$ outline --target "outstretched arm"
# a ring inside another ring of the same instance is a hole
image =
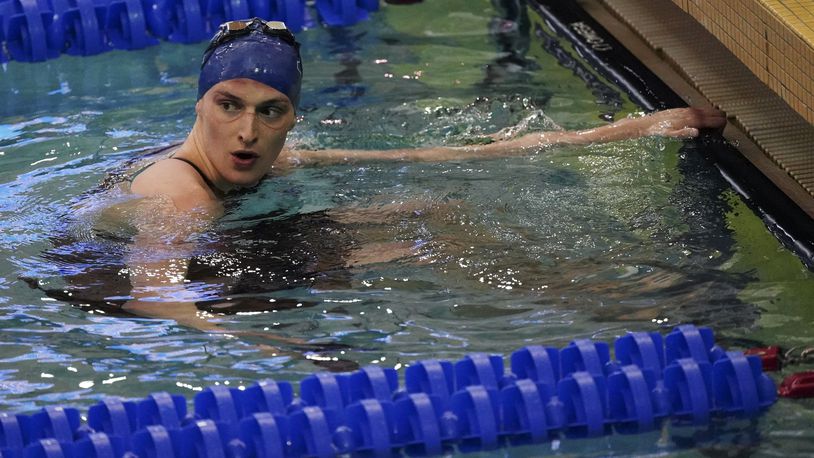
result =
[[[436,147],[396,149],[383,151],[331,149],[313,151],[299,150],[286,150],[279,159],[277,166],[321,165],[373,161],[429,162],[455,160],[490,158],[531,154],[545,147],[560,145],[582,145],[616,141],[647,136],[658,136],[678,138],[691,138],[697,136],[700,129],[713,128],[721,128],[727,123],[724,113],[714,109],[680,108],[661,111],[638,118],[626,118],[607,125],[581,131],[562,131],[530,133],[513,139],[505,139],[497,135],[492,137],[495,141],[489,144],[454,147]]]
[[[573,144],[584,144],[610,142],[642,137],[655,136],[688,139],[698,136],[700,129],[722,129],[726,123],[725,113],[715,109],[693,108],[679,108],[655,112],[642,117],[632,118],[625,118],[610,124],[586,130],[562,132],[563,136],[560,143]]]

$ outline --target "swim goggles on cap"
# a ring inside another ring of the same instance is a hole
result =
[[[257,31],[269,36],[278,37],[290,45],[296,47],[297,45],[295,37],[282,21],[265,21],[257,17],[246,20],[235,20],[223,23],[219,26],[219,30],[212,38],[209,45],[205,51],[204,56],[208,55],[210,51],[224,43],[241,36],[247,35],[253,31]]]

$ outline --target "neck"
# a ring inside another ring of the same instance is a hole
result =
[[[195,163],[217,189],[224,193],[224,194],[236,188],[236,186],[224,180],[222,176],[218,173],[206,154],[202,145],[205,144],[200,139],[198,123],[197,119],[190,133],[178,149],[174,156],[183,158],[191,161]]]

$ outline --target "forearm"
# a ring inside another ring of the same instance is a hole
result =
[[[680,108],[652,113],[644,116],[624,118],[609,124],[583,130],[535,133],[530,133],[513,140],[497,142],[491,146],[508,149],[508,154],[520,154],[547,146],[560,145],[583,145],[612,142],[651,136],[657,136],[686,139],[697,136],[700,129],[720,129],[727,123],[724,113],[714,109]]]
[[[618,141],[648,135],[648,128],[653,124],[653,120],[647,117],[641,118],[626,118],[611,124],[589,129],[577,131],[534,132],[512,139],[495,141],[491,143],[451,147],[438,147],[406,148],[387,150],[367,150],[331,149],[310,151],[302,150],[291,150],[286,159],[291,166],[311,166],[368,162],[438,162],[458,160],[489,159],[512,156],[524,156],[537,153],[547,147],[559,145],[585,145],[595,143]]]
[[[313,166],[370,162],[440,162],[458,160],[490,159],[513,156],[524,156],[537,153],[547,147],[559,145],[585,145],[595,143],[618,141],[646,135],[646,126],[637,118],[622,120],[612,124],[590,129],[577,131],[538,132],[527,134],[514,139],[499,140],[486,144],[449,147],[444,146],[438,147],[407,148],[384,150],[327,149],[310,151],[304,150],[290,151],[287,158],[289,166]]]
[[[309,150],[290,150],[282,160],[290,166],[311,166],[341,164],[351,164],[365,162],[438,162],[458,160],[484,159],[509,156],[516,156],[532,154],[550,145],[562,142],[563,132],[545,132],[532,134],[515,139],[491,142],[493,143],[451,147],[447,146],[393,149],[387,150],[363,150],[341,149]]]
[[[194,302],[171,302],[164,300],[146,300],[142,297],[135,297],[122,305],[122,310],[144,318],[172,320],[179,325],[209,332],[223,332],[225,331],[216,323],[209,320],[213,317],[209,314],[198,310]]]
[[[454,147],[426,147],[412,149],[370,150],[331,149],[312,151],[299,151],[300,164],[308,166],[313,165],[350,164],[365,162],[416,162],[447,161],[460,157],[461,151]]]
[[[187,272],[188,259],[184,258],[166,259],[162,261],[155,261],[149,262],[139,259],[131,253],[128,262],[129,277],[131,285],[130,299],[121,307],[126,311],[142,317],[174,320],[181,325],[203,330],[216,330],[218,326],[209,321],[207,314],[200,312],[195,305],[194,299],[186,293],[184,280]]]
[[[725,115],[721,111],[710,109],[687,108],[666,110],[639,117],[625,118],[610,124],[588,129],[575,131],[535,132],[511,139],[503,139],[498,135],[491,136],[493,143],[455,147],[432,147],[409,149],[396,149],[383,151],[331,149],[313,151],[295,150],[287,150],[282,154],[275,167],[284,168],[294,166],[323,165],[377,161],[423,162],[480,159],[534,154],[549,146],[562,145],[583,145],[624,140],[646,136],[659,136],[679,138],[690,138],[698,135],[699,129],[708,128],[722,128],[726,123]]]
[[[193,293],[186,291],[186,279],[189,262],[194,246],[188,242],[181,242],[191,234],[202,229],[207,221],[199,221],[184,214],[159,208],[155,214],[157,219],[166,219],[172,221],[183,221],[191,227],[174,231],[170,234],[164,233],[155,221],[145,219],[138,222],[140,231],[135,237],[125,258],[129,280],[131,285],[130,300],[123,305],[123,310],[136,315],[149,318],[170,319],[182,325],[204,330],[217,330],[218,326],[210,322],[208,314],[199,312],[195,304],[197,297]],[[173,243],[166,243],[169,237],[173,239]]]
[[[670,121],[664,121],[659,119],[653,115],[648,115],[642,117],[624,118],[612,123],[593,128],[576,131],[563,132],[562,143],[566,144],[583,145],[595,143],[602,143],[618,141],[649,136],[663,136],[668,134],[665,131],[666,124]]]
[[[569,132],[565,132],[561,143],[574,144],[585,144],[617,141],[648,136],[658,136],[685,139],[696,137],[701,129],[722,129],[726,124],[726,117],[724,113],[718,110],[706,108],[677,108],[652,113],[645,116],[624,118],[611,124],[585,130]]]

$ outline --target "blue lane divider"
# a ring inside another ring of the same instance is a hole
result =
[[[445,410],[440,398],[424,393],[413,393],[400,398],[395,402],[396,418],[396,442],[402,445],[408,455],[437,455],[449,450],[448,444],[452,443],[457,435],[450,415],[445,416]]]
[[[188,44],[200,42],[205,40],[211,35],[210,28],[207,28],[205,19],[206,11],[206,6],[202,0],[160,0],[160,4],[164,6],[163,10],[169,19],[170,25],[169,33],[167,39],[172,42]]]
[[[607,392],[604,378],[600,375],[595,375],[586,371],[577,371],[565,376],[557,385],[557,394],[564,408],[566,421],[566,437],[597,437],[610,432],[611,423],[607,411]]]
[[[110,49],[103,35],[108,4],[102,0],[51,0],[51,4],[55,18],[50,27],[51,47],[56,50],[73,55],[81,55],[85,56],[98,54]]]
[[[32,415],[26,425],[28,429],[24,436],[34,440],[48,438],[53,438],[62,443],[68,443],[73,442],[75,435],[79,430],[80,424],[80,415],[78,410],[73,408],[50,406],[42,409],[39,413]]]
[[[390,401],[398,388],[399,382],[397,372],[393,369],[376,366],[362,368],[362,369],[350,375],[349,382],[349,398],[351,402],[358,401],[364,399],[377,399],[381,401]]]
[[[639,433],[656,429],[669,414],[670,410],[667,393],[659,383],[651,370],[634,365],[621,366],[619,371],[610,375],[607,380],[609,416],[614,424],[616,431],[625,434]]]
[[[711,394],[711,368],[709,363],[705,361],[699,361],[689,358],[682,358],[676,360],[665,369],[664,375],[665,387],[670,392],[672,413],[679,420],[691,422],[696,425],[702,425],[708,422],[714,406]]]
[[[144,6],[140,0],[112,0],[108,5],[105,24],[105,30],[108,42],[114,49],[131,50],[141,49],[158,44],[158,40],[149,34],[148,14],[144,10]]]
[[[38,62],[57,57],[62,53],[83,56],[95,55],[112,49],[134,50],[158,44],[158,39],[181,43],[196,43],[207,40],[221,22],[253,17],[284,21],[292,31],[299,32],[310,22],[305,0],[0,0],[0,43],[5,43],[10,56],[0,53],[0,62],[11,60],[26,62]],[[350,26],[368,18],[370,12],[378,10],[380,0],[317,0],[315,7],[324,23],[331,26]]]
[[[10,14],[11,8],[11,2],[4,0],[0,0],[0,43],[4,43],[6,40],[6,18],[8,18]],[[8,56],[4,49],[0,48],[0,64],[8,62]]]
[[[535,382],[543,383],[547,386],[552,387],[556,386],[556,382],[560,379],[560,365],[559,350],[555,348],[536,346],[529,346],[514,352],[511,356],[511,368],[516,377],[523,379],[530,379]]]
[[[316,0],[316,7],[323,22],[330,26],[348,26],[367,19],[370,12],[378,10],[379,4],[377,0]]]
[[[611,433],[632,434],[658,430],[665,421],[702,426],[715,417],[754,417],[776,402],[776,384],[762,372],[761,358],[716,347],[712,330],[686,325],[674,328],[665,338],[658,333],[631,333],[615,340],[615,360],[611,360],[608,344],[578,338],[562,349],[538,346],[523,347],[510,355],[511,372],[505,372],[503,356],[473,353],[456,362],[427,360],[408,365],[401,388],[396,370],[373,365],[351,373],[317,373],[300,380],[298,398],[291,383],[263,380],[244,388],[210,386],[192,398],[193,411],[188,414],[186,397],[156,392],[141,400],[105,399],[89,408],[85,425],[78,410],[68,407],[47,407],[31,415],[0,414],[0,457],[50,458],[101,457],[109,458],[164,457],[168,458],[329,457],[344,453],[362,456],[425,455],[490,450],[509,445],[538,443],[560,438],[596,437]]]
[[[160,425],[170,429],[179,429],[186,418],[187,407],[185,398],[180,395],[173,395],[163,392],[149,394],[149,396],[137,404],[137,411],[139,426]]]
[[[252,17],[249,11],[251,5],[245,0],[206,0],[206,7],[205,11],[207,18],[208,25],[207,30],[215,30],[220,24],[229,20],[242,19]]]
[[[96,405],[89,408],[88,413],[88,425],[96,431],[103,432],[121,438],[129,438],[137,431],[139,426],[137,412],[137,408],[135,402],[123,401],[117,398],[108,398]]]
[[[292,403],[293,397],[293,389],[290,383],[286,382],[276,382],[273,380],[267,379],[259,382],[243,391],[241,398],[243,413],[247,415],[258,412],[269,412],[274,415],[285,415]]]
[[[286,23],[289,28],[293,31],[298,32],[302,30],[306,23],[306,13],[305,4],[299,0],[249,0],[249,4],[253,16],[262,17],[276,18]]]
[[[362,399],[347,408],[347,424],[353,436],[353,452],[365,456],[385,456],[392,455],[396,445],[395,416],[393,404],[389,401],[381,401],[377,399]]]
[[[157,39],[168,40],[170,34],[175,27],[175,23],[178,19],[176,14],[172,10],[173,3],[168,0],[143,0],[141,1],[148,33]]]
[[[291,436],[288,430],[288,419],[284,416],[276,416],[266,412],[259,412],[241,420],[240,427],[239,442],[243,444],[244,456],[271,457],[281,457],[286,456],[286,438]]]
[[[460,390],[472,385],[480,385],[493,390],[498,390],[508,381],[504,377],[504,367],[503,358],[498,355],[489,355],[481,353],[469,354],[463,359],[455,364],[456,389]]]
[[[654,332],[649,333],[639,332],[634,332],[615,340],[615,355],[618,362],[624,365],[634,365],[638,366],[644,370],[649,370],[655,375],[660,378],[664,367],[664,362],[665,356],[662,350],[663,346],[663,340],[661,334]]]
[[[499,432],[498,423],[499,413],[498,393],[495,389],[482,385],[469,385],[455,392],[450,400],[450,406],[457,421],[458,447],[463,453],[481,450],[493,450],[499,447]]]
[[[572,342],[560,352],[561,369],[564,376],[579,371],[584,371],[589,373],[594,376],[601,376],[605,375],[606,367],[610,361],[610,354],[608,344],[603,342],[593,342],[587,339],[579,339]]]
[[[92,433],[76,442],[74,449],[74,456],[78,458],[81,457],[122,457],[126,452],[126,448],[122,439],[117,437],[111,437],[104,433]]]
[[[54,13],[46,0],[11,0],[8,6],[8,16],[5,20],[6,45],[13,60],[29,62],[37,62],[58,56],[60,51],[49,46],[49,39],[53,41],[48,32],[54,20]]]
[[[172,458],[177,456],[178,452],[177,448],[180,443],[180,437],[179,430],[170,430],[160,425],[150,425],[138,431],[133,436],[133,452],[140,457],[161,457]]]
[[[501,393],[501,408],[504,430],[514,432],[513,437],[509,437],[510,443],[516,445],[544,442],[553,439],[557,433],[565,424],[562,407],[557,398],[552,399],[552,391],[551,386],[543,382],[539,383],[529,379],[520,378],[513,384],[506,387]]]
[[[776,400],[777,390],[771,379],[762,375],[762,364],[759,358],[749,357],[740,352],[726,352],[724,357],[713,365],[712,383],[713,387],[713,396],[719,409],[725,413],[744,416],[753,416],[769,406]]]
[[[447,361],[428,360],[415,363],[407,367],[405,371],[405,385],[408,393],[424,393],[438,397],[442,402],[446,405],[455,388],[454,384],[453,369],[452,363]]]

